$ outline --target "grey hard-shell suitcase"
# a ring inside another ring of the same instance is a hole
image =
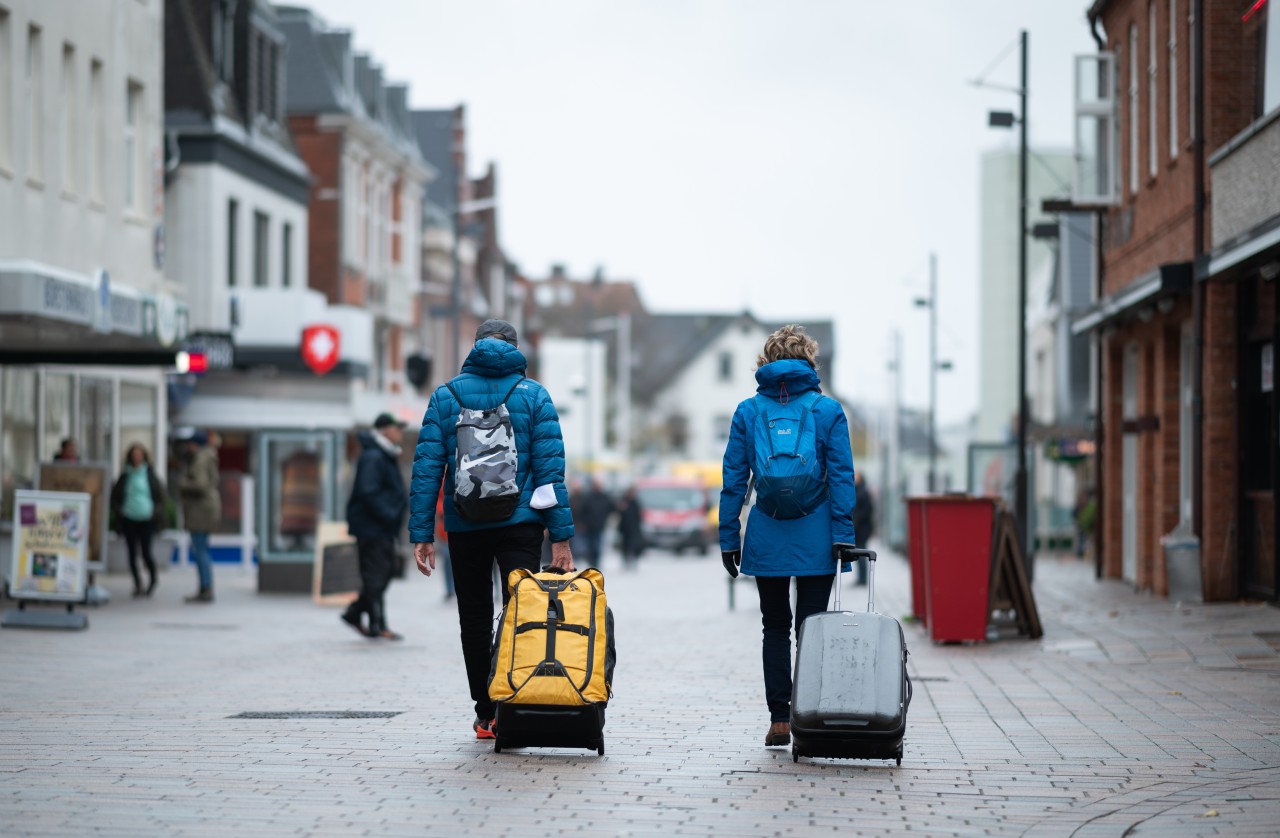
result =
[[[894,759],[901,765],[907,712],[912,690],[906,668],[907,648],[899,621],[874,612],[875,551],[850,548],[841,556],[842,561],[868,557],[868,604],[866,612],[840,611],[840,583],[837,575],[834,610],[809,616],[800,628],[794,672],[790,722],[793,761],[801,756],[867,759]]]

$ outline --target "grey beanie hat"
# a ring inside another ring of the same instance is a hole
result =
[[[516,330],[509,322],[499,319],[489,319],[480,325],[475,335],[476,341],[486,338],[495,338],[505,341],[514,345],[518,345],[518,338]]]

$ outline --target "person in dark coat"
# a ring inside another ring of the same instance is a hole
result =
[[[630,486],[618,506],[618,526],[624,567],[634,568],[643,548],[642,521],[643,510],[635,486]]]
[[[604,536],[609,519],[614,511],[614,502],[605,491],[597,478],[591,478],[583,500],[581,511],[586,563],[591,567],[600,567],[603,551]]]
[[[354,482],[347,508],[347,521],[350,535],[356,538],[362,584],[359,596],[342,615],[342,620],[367,637],[399,640],[403,637],[387,628],[384,595],[395,569],[397,539],[403,527],[409,499],[398,461],[405,423],[384,412],[376,418],[372,430],[361,433],[359,437],[363,450],[357,462]],[[368,615],[368,626],[362,624],[364,615]]]
[[[875,518],[875,504],[873,495],[866,483],[862,472],[855,472],[855,478],[856,500],[853,512],[854,527],[857,538],[857,547],[867,548],[874,532]],[[857,584],[865,586],[867,579],[867,567],[865,558],[858,561],[857,578]]]
[[[135,443],[127,451],[121,473],[111,490],[110,506],[117,530],[124,536],[127,545],[130,569],[134,582],[134,597],[151,596],[157,584],[157,567],[153,556],[152,543],[155,532],[165,524],[166,492],[151,463],[149,454],[143,445]],[[147,569],[149,582],[144,589],[138,563],[139,553]]]

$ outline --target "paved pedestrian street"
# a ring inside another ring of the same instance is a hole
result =
[[[915,688],[903,763],[792,759],[789,750],[762,747],[768,720],[763,698],[756,596],[749,579],[738,582],[733,612],[719,559],[655,555],[627,574],[611,556],[604,570],[617,622],[619,660],[603,758],[587,751],[533,749],[496,754],[472,737],[453,603],[444,601],[442,579],[412,576],[389,591],[389,625],[407,636],[403,642],[365,640],[307,597],[256,594],[252,574],[219,565],[215,605],[183,605],[196,580],[187,567],[165,571],[154,599],[134,600],[126,577],[107,577],[114,601],[91,612],[84,632],[5,629],[0,635],[5,694],[0,705],[0,833],[7,835],[747,835],[884,834],[1069,836],[1277,835],[1280,824],[1280,610],[1257,604],[1183,605],[1135,593],[1121,582],[1096,582],[1088,564],[1041,556],[1035,584],[1046,636],[966,646],[934,646],[917,625],[906,625]],[[909,610],[908,572],[901,557],[885,556],[877,580],[879,611],[901,616]],[[381,718],[245,718],[241,713],[386,712]],[[846,606],[864,607],[865,588],[845,588]]]

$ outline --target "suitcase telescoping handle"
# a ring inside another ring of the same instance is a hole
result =
[[[868,558],[868,566],[867,589],[868,593],[867,612],[874,612],[874,576],[877,554],[874,550],[851,547],[846,547],[840,549],[840,558],[836,576],[834,604],[834,611],[840,611],[840,566],[847,562],[855,562],[862,558]]]

